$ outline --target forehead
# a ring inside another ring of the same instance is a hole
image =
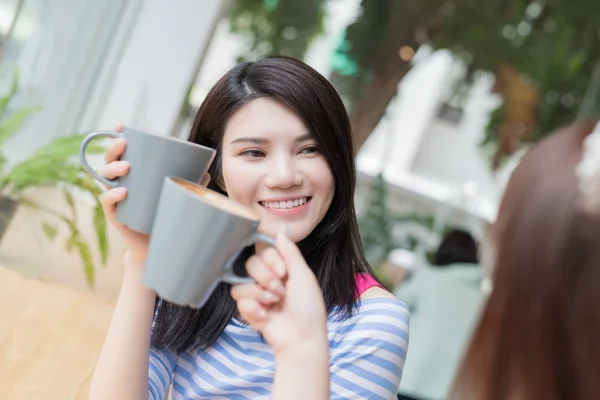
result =
[[[228,143],[240,136],[252,136],[273,138],[280,137],[293,137],[309,133],[308,129],[299,117],[289,108],[280,102],[270,98],[259,98],[245,105],[233,114],[225,127],[224,142]]]

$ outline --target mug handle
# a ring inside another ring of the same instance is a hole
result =
[[[227,271],[222,278],[223,282],[234,285],[239,284],[252,283],[256,283],[256,281],[249,277],[242,277],[237,275],[232,271]],[[250,243],[254,243],[258,241],[263,242],[272,247],[276,248],[276,240],[269,236],[258,232],[255,232],[250,239]]]
[[[116,187],[118,183],[116,180],[109,180],[104,177],[100,176],[89,164],[86,158],[85,153],[86,150],[91,141],[97,138],[116,138],[123,137],[119,134],[114,132],[94,132],[87,135],[83,140],[80,147],[79,155],[81,164],[84,170],[93,177],[100,182],[110,187]]]

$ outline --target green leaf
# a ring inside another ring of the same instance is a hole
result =
[[[76,242],[78,252],[83,263],[84,271],[85,276],[88,284],[93,289],[95,285],[95,269],[91,253],[87,244],[83,241],[78,239]]]
[[[81,143],[87,134],[73,134],[71,135],[59,137],[37,150],[31,158],[40,158],[38,157],[46,158],[50,157],[53,158],[68,159],[69,157],[78,156]],[[105,152],[106,148],[97,144],[92,143],[86,148],[86,153],[97,154],[101,154]]]
[[[65,189],[63,192],[65,199],[67,203],[68,204],[73,216],[73,222],[74,224],[77,218],[77,213],[74,199],[69,191]]]
[[[17,111],[5,119],[0,126],[0,145],[1,145],[8,141],[20,128],[29,117],[33,114],[42,108],[38,106],[32,106],[21,109]]]
[[[98,201],[93,211],[93,220],[97,238],[99,251],[100,251],[101,261],[103,267],[105,266],[108,258],[109,248],[106,229],[107,225],[105,216],[102,204]]]
[[[76,235],[71,235],[67,241],[66,242],[66,247],[65,245],[66,250],[68,253],[72,253],[75,248],[76,248],[78,239]]]
[[[18,70],[15,69],[9,91],[6,95],[0,98],[0,119],[5,112],[8,105],[18,90],[19,75]]]
[[[59,138],[38,150],[33,155],[14,166],[0,181],[0,187],[9,187],[14,191],[18,192],[33,186],[54,186],[66,183],[90,192],[97,197],[98,185],[82,170],[77,156],[83,135],[73,135],[66,137]],[[101,153],[105,152],[105,147],[92,145],[87,148],[93,153]]]
[[[42,222],[42,229],[46,236],[50,241],[54,240],[58,232],[58,230],[55,226],[50,224],[46,222]]]

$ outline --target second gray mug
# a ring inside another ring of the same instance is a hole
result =
[[[242,277],[234,274],[232,264],[245,247],[259,241],[275,247],[275,239],[257,232],[259,220],[251,211],[227,197],[197,184],[169,176],[164,183],[151,236],[144,273],[144,284],[155,291],[160,297],[174,304],[196,308],[201,308],[220,282],[235,284],[254,282],[251,278]]]
[[[80,150],[80,160],[84,169],[97,180],[110,187],[122,186],[127,188],[127,197],[117,205],[117,220],[133,230],[149,234],[151,231],[163,183],[166,176],[176,176],[191,181],[198,182],[207,171],[215,156],[216,150],[187,141],[165,136],[160,136],[124,127],[122,134],[111,132],[93,132],[86,136],[82,142]],[[116,180],[109,180],[99,175],[89,164],[85,156],[86,147],[93,140],[97,138],[119,138],[124,137],[126,141],[126,149],[121,159],[129,162],[130,168],[128,175]]]

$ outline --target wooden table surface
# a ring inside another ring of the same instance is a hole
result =
[[[14,270],[0,267],[0,399],[13,400],[32,399],[51,400],[86,399],[93,369],[105,336],[112,313],[114,302],[88,292],[79,291],[54,284],[26,278]]]

